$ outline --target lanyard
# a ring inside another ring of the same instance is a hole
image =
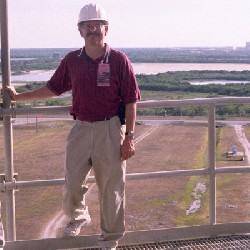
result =
[[[109,61],[110,51],[110,47],[108,47],[107,55],[104,61],[104,63],[107,63],[108,65]],[[107,44],[107,46],[108,46],[108,45]]]
[[[98,66],[97,82],[97,86],[102,87],[109,87],[110,85],[110,70],[109,59],[110,53],[110,49],[108,46],[108,50],[106,56]]]

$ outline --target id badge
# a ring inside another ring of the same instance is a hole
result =
[[[105,86],[110,86],[110,65],[107,63],[102,63],[98,65],[98,69],[97,82],[97,86],[102,86],[107,87]]]

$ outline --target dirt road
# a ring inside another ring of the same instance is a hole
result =
[[[250,144],[246,136],[244,131],[244,127],[240,125],[234,125],[234,126],[238,139],[242,145],[244,149],[245,153],[245,157],[247,158],[248,165],[250,165]]]

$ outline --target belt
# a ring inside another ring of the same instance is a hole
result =
[[[76,121],[83,123],[92,123],[96,122],[107,121],[111,119],[113,117],[108,117],[98,120],[81,120],[77,118],[76,117]]]

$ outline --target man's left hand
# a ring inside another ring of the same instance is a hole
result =
[[[129,138],[125,137],[125,138],[122,145],[121,146],[121,160],[126,160],[132,157],[135,153],[135,151],[134,142],[132,138]]]

